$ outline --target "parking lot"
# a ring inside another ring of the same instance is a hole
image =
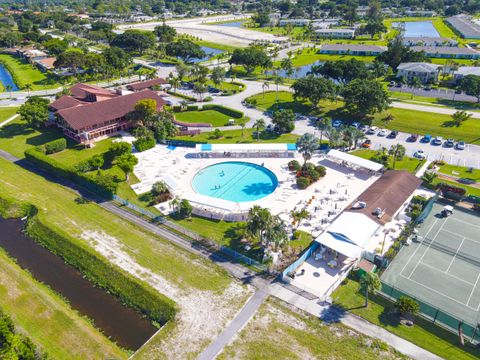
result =
[[[403,87],[390,86],[389,90],[393,92],[400,92],[412,94],[419,96],[442,99],[460,101],[470,102],[477,103],[477,98],[473,96],[467,95],[464,93],[457,94],[454,90],[448,89],[433,89],[427,90],[424,88],[415,88],[405,85],[401,86]]]

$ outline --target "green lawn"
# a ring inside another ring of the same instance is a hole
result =
[[[254,95],[246,99],[248,101],[254,101],[255,107],[261,110],[275,111],[280,108],[285,109],[290,109],[297,113],[308,114],[312,110],[310,104],[303,103],[294,101],[292,92],[284,91],[280,91],[278,92],[270,90],[265,92]]]
[[[435,185],[439,183],[445,183],[449,184],[453,186],[462,188],[466,190],[466,196],[471,195],[478,197],[480,197],[480,188],[475,187],[462,184],[452,181],[436,178],[433,182]]]
[[[53,78],[49,78],[47,74],[43,73],[35,67],[19,57],[6,54],[0,54],[0,62],[4,64],[7,69],[11,74],[15,82],[19,88],[24,89],[27,84],[32,84],[32,90],[39,90],[58,87],[59,85]]]
[[[0,107],[0,123],[8,119],[14,115],[15,115],[18,109],[18,107]]]
[[[243,130],[243,137],[242,134],[242,130],[232,130],[222,131],[223,137],[217,139],[213,137],[213,133],[207,132],[192,136],[178,136],[173,139],[178,140],[201,143],[221,143],[221,144],[238,143],[295,143],[299,136],[294,134],[284,134],[280,135],[261,133],[260,138],[257,142],[257,138],[252,135],[255,130],[251,128]]]
[[[414,158],[409,157],[405,157],[401,160],[396,162],[395,166],[395,170],[406,170],[414,174],[424,164],[426,160],[421,160]],[[352,154],[360,157],[366,159],[371,160],[375,155],[376,151],[372,150],[364,149],[359,150],[352,151]],[[389,168],[393,167],[393,162],[391,158],[389,161]]]
[[[127,254],[141,265],[160,275],[169,282],[181,288],[189,289],[208,290],[221,293],[230,281],[226,273],[216,266],[173,245],[169,242],[144,231],[128,222],[114,215],[93,203],[81,204],[76,201],[78,196],[73,192],[27,171],[16,165],[0,159],[0,195],[5,194],[16,199],[32,203],[43,210],[46,222],[67,232],[80,239],[85,237],[85,232],[94,233],[118,242],[118,246]]]
[[[298,310],[293,310],[281,301],[274,299],[268,299],[260,308],[244,329],[240,331],[238,335],[232,343],[225,348],[218,358],[219,360],[234,359],[277,359],[281,360],[285,359],[341,359],[346,360],[361,359],[365,360],[388,359],[401,359],[406,358],[387,345],[377,340],[371,339],[338,323],[334,323],[327,325],[315,317]]]
[[[198,40],[200,41],[195,41],[195,43],[201,46],[209,47],[212,48],[220,50],[229,51],[233,52],[237,47],[232,46],[228,45],[222,44],[217,43],[204,40]]]
[[[295,55],[292,60],[292,65],[295,67],[311,64],[317,61],[329,61],[346,60],[354,58],[360,61],[370,62],[374,60],[374,56],[362,56],[344,55],[340,55],[320,54],[318,49],[316,48],[311,48],[303,49],[300,54],[295,53]]]
[[[78,143],[69,142],[67,149],[63,151],[54,154],[48,155],[61,163],[68,165],[74,165],[79,163],[90,158],[95,155],[102,155],[106,153],[115,137],[110,137],[97,142],[96,142],[94,147],[90,148],[86,148]]]
[[[446,164],[440,167],[439,172],[452,176],[454,176],[461,178],[468,179],[472,180],[476,182],[480,182],[480,170],[478,169],[474,169],[470,172],[468,167],[464,167]],[[457,173],[454,175],[453,172]]]
[[[358,291],[359,287],[358,282],[350,279],[346,285],[342,285],[334,292],[332,296],[336,305],[349,311],[354,314],[363,318],[374,324],[381,326],[387,330],[419,346],[448,360],[478,359],[480,355],[480,350],[475,350],[470,345],[462,349],[459,345],[457,336],[420,318],[415,318],[415,325],[409,328],[399,324],[397,317],[391,314],[392,303],[379,296],[371,295],[368,308],[363,307],[365,300],[363,294]]]
[[[214,127],[220,127],[228,125],[228,122],[231,117],[226,115],[220,111],[214,110],[204,110],[200,111],[189,111],[179,112],[175,113],[175,119],[182,122],[191,123],[210,123]]]
[[[48,353],[48,358],[55,359],[102,359],[107,358],[126,359],[128,354],[120,349],[99,331],[93,327],[91,323],[76,312],[58,295],[48,287],[37,281],[26,271],[21,268],[0,249],[0,308],[4,309],[12,318],[16,326],[36,344],[42,352]]]
[[[391,100],[399,100],[403,102],[416,103],[428,103],[428,105],[443,107],[447,107],[466,110],[476,111],[480,110],[480,104],[468,102],[452,100],[436,98],[415,95],[412,99],[412,95],[406,92],[399,92],[395,91],[390,93]]]

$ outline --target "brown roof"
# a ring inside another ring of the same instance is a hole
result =
[[[83,104],[83,105],[57,111],[58,115],[62,117],[69,125],[73,130],[80,130],[101,125],[109,121],[120,119],[133,110],[136,103],[141,100],[146,99],[152,99],[157,101],[157,110],[161,110],[166,103],[164,99],[159,96],[155,91],[146,90],[126,95],[112,98],[103,101]]]
[[[157,78],[151,80],[143,81],[130,84],[127,87],[129,90],[136,91],[147,89],[152,87],[153,86],[162,85],[167,83],[165,79],[161,78]]]
[[[119,96],[114,92],[95,85],[90,85],[82,83],[78,83],[73,86],[70,89],[72,96],[80,100],[85,98],[90,94],[112,97]]]
[[[64,95],[49,105],[49,107],[55,111],[56,111],[69,108],[83,104],[85,103],[83,102],[82,102],[72,97],[67,95]]]
[[[382,225],[390,221],[396,213],[419,186],[422,181],[412,174],[407,171],[401,170],[388,170],[375,182],[356,199],[366,203],[366,208],[355,210],[351,208],[355,202],[348,207],[350,211],[361,212],[373,220]],[[380,219],[373,214],[376,208],[385,209],[385,213]]]
[[[41,60],[36,60],[37,63],[42,64],[45,68],[50,69],[54,68],[55,67],[54,64],[56,60],[56,58],[54,57],[47,57],[49,58],[39,59]]]

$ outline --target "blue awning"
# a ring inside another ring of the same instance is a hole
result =
[[[212,144],[201,144],[201,150],[204,151],[211,151],[212,149]]]
[[[290,143],[288,144],[287,145],[287,150],[292,151],[298,150],[297,149],[296,144]]]

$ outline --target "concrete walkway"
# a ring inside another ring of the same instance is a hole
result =
[[[12,116],[1,123],[0,122],[0,127],[1,127],[7,124],[12,121],[18,117],[20,116],[17,114],[16,114]]]

